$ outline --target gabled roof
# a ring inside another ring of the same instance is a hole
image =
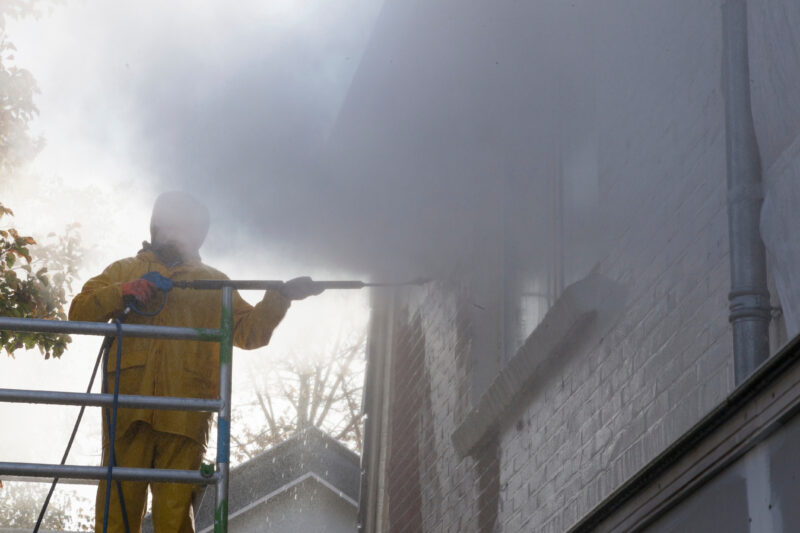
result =
[[[310,427],[231,470],[228,506],[229,517],[280,494],[308,480],[313,480],[337,494],[357,508],[360,471],[359,456],[316,427]],[[196,515],[196,522],[198,532],[213,523],[215,486],[207,487],[200,501]]]

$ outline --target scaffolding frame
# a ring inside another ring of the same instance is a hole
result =
[[[122,408],[138,407],[152,409],[217,412],[217,450],[215,471],[209,475],[193,470],[131,468],[112,466],[111,480],[206,484],[216,485],[215,498],[214,533],[227,533],[230,459],[230,437],[232,373],[233,323],[232,315],[234,282],[221,281],[222,302],[220,327],[216,329],[128,324],[121,325],[123,336],[211,342],[219,342],[219,399],[208,399],[129,395],[118,395],[118,406]],[[0,330],[108,336],[117,336],[117,325],[109,323],[31,319],[0,317]],[[0,389],[0,402],[110,407],[113,403],[113,394],[79,393],[40,390]],[[108,472],[108,466],[89,466],[4,462],[0,462],[0,475],[25,476],[36,478],[52,478],[105,480]]]

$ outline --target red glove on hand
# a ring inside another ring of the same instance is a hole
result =
[[[140,278],[135,280],[123,283],[122,288],[123,300],[133,297],[139,305],[146,305],[155,293],[157,289],[153,283],[145,279]]]

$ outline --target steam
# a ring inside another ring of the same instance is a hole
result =
[[[378,281],[433,277],[501,255],[509,262],[526,256],[529,269],[542,270],[555,240],[553,175],[573,172],[574,178],[562,193],[579,206],[598,172],[595,132],[575,130],[593,114],[591,10],[581,8],[582,17],[565,24],[573,14],[562,2],[488,4],[450,1],[431,3],[368,0],[314,1],[298,6],[292,2],[238,2],[236,9],[195,6],[187,2],[142,6],[96,3],[86,8],[70,7],[72,22],[67,51],[83,46],[88,56],[85,78],[75,81],[63,71],[63,90],[97,132],[87,132],[120,161],[127,160],[150,192],[186,189],[209,205],[213,225],[204,250],[214,257],[248,249],[269,250],[270,255],[313,275],[323,270],[351,273]],[[559,43],[560,54],[546,53]]]
[[[313,3],[328,25],[273,36],[259,27],[238,31],[236,54],[231,61],[219,61],[205,47],[190,47],[158,56],[148,73],[170,74],[168,83],[145,72],[132,95],[141,127],[144,158],[164,188],[186,188],[202,196],[212,209],[212,237],[223,235],[232,247],[262,246],[278,250],[299,264],[329,266],[373,277],[408,278],[445,272],[505,247],[522,256],[552,238],[550,177],[558,168],[558,136],[566,133],[558,102],[530,99],[529,94],[554,93],[591,79],[587,57],[575,54],[588,43],[579,35],[563,54],[575,61],[559,73],[554,62],[531,53],[555,33],[542,23],[537,34],[515,19],[526,14],[522,7],[464,6],[449,1],[425,8],[434,17],[422,28],[414,16],[414,2],[386,2],[370,33],[362,25],[377,5],[353,1],[344,8],[322,8],[323,3]],[[523,232],[506,232],[506,242],[495,242],[510,209]],[[581,113],[594,111],[579,99],[564,104]],[[580,158],[571,158],[564,165],[582,165]],[[345,38],[354,30],[363,40]],[[586,164],[596,176],[596,160]]]

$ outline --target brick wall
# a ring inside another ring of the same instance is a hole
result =
[[[422,468],[430,466],[430,460],[423,462],[426,431],[422,431],[422,422],[425,407],[430,408],[430,386],[424,360],[424,339],[418,317],[409,323],[403,324],[398,328],[392,363],[393,389],[396,393],[390,408],[391,445],[388,462],[388,522],[392,531],[419,531],[423,530],[422,511],[423,507]]]
[[[470,399],[473,346],[475,313],[468,312],[471,280],[491,273],[476,272],[400,294],[393,357],[390,463],[390,531],[564,532],[609,495],[726,397],[733,387],[733,361],[727,295],[729,289],[724,120],[721,80],[721,0],[666,2],[662,0],[611,0],[572,3],[573,8],[591,10],[583,19],[596,32],[593,53],[600,66],[594,76],[597,118],[600,198],[605,217],[597,223],[605,229],[598,273],[625,288],[620,312],[599,319],[559,355],[558,372],[537,379],[533,388],[498,421],[496,429],[467,457],[457,453],[450,438],[476,403]],[[527,97],[539,104],[549,96],[533,87]],[[613,28],[613,35],[604,34],[602,28]]]
[[[440,285],[408,294],[402,304],[407,323],[397,331],[394,369],[389,500],[392,531],[564,531],[724,398],[733,385],[731,342],[727,319],[728,261],[723,104],[720,89],[720,2],[702,1],[677,9],[668,2],[623,2],[615,2],[631,20],[613,42],[600,42],[597,53],[607,60],[607,69],[630,78],[621,92],[618,78],[598,79],[601,201],[608,209],[609,236],[599,268],[602,274],[626,286],[625,311],[602,331],[593,330],[565,356],[559,374],[543,382],[501,425],[500,430],[471,456],[459,457],[449,439],[471,405],[464,405],[469,378],[468,320],[459,311],[460,290]]]
[[[399,476],[418,480],[422,494],[421,512],[424,527],[419,531],[492,531],[487,527],[476,529],[480,520],[487,524],[497,512],[497,486],[499,482],[496,447],[492,460],[458,456],[450,442],[450,436],[457,426],[457,414],[466,412],[469,402],[469,327],[462,305],[452,291],[431,288],[413,293],[407,293],[399,304],[404,311],[397,314],[400,322],[395,329],[395,350],[408,353],[407,346],[415,346],[413,359],[405,357],[394,366],[400,373],[392,376],[392,410],[399,410],[410,401],[419,406],[419,414],[407,431],[415,436],[392,434],[389,455],[393,457],[398,443],[414,438],[418,455],[418,471],[398,469],[394,472]],[[406,525],[390,517],[391,531],[403,531]],[[413,385],[403,385],[404,376],[412,376]],[[408,335],[415,340],[410,343],[403,336]],[[402,323],[414,325],[410,328],[402,327]],[[486,471],[487,475],[480,477],[480,471]]]

